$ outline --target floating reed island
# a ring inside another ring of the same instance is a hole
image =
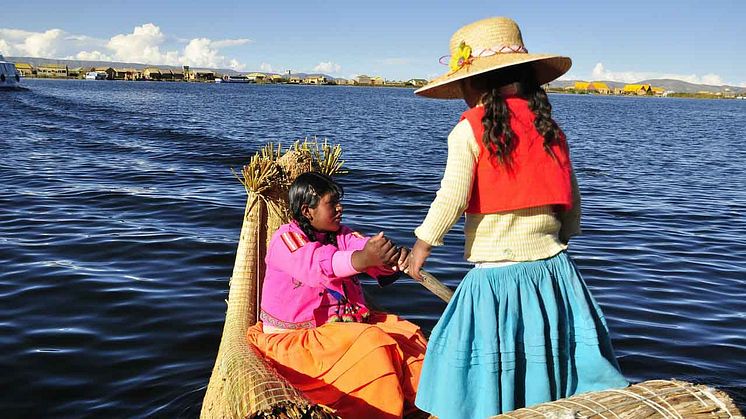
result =
[[[340,146],[312,141],[297,141],[284,151],[280,145],[269,144],[253,156],[237,175],[248,195],[230,287],[224,328],[216,360],[203,402],[201,418],[241,419],[248,418],[302,418],[317,419],[338,418],[331,409],[314,403],[282,377],[254,346],[247,343],[246,332],[257,320],[265,266],[264,258],[272,233],[281,225],[290,221],[287,198],[288,187],[299,174],[315,170],[332,176],[344,172]],[[744,419],[728,395],[710,387],[674,380],[650,380],[626,388],[580,394],[569,398],[512,411],[495,417],[516,419],[563,418],[635,419],[640,418],[721,418]],[[428,274],[423,284],[446,302],[452,292]],[[419,412],[407,418],[432,418],[427,413]]]

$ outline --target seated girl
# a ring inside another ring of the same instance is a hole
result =
[[[260,321],[248,331],[248,340],[260,350],[289,382],[302,391],[314,402],[332,407],[341,418],[398,418],[412,410],[427,342],[417,326],[394,315],[369,311],[357,274],[364,272],[375,278],[384,286],[399,276],[399,265],[406,265],[409,249],[397,247],[381,234],[367,238],[341,224],[342,208],[340,201],[343,189],[327,176],[313,172],[300,175],[290,187],[289,200],[293,221],[280,227],[271,239],[266,258],[266,273],[262,292]]]

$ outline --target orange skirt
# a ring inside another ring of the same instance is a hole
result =
[[[266,334],[262,332],[262,322],[258,323],[249,329],[247,336],[249,342],[257,347],[271,362],[281,375],[315,402],[335,409],[337,415],[343,418],[401,418],[403,414],[416,409],[414,402],[427,342],[419,327],[392,314],[372,313],[371,323],[329,323],[316,328],[282,333]]]

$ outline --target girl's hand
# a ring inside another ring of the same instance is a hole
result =
[[[420,271],[426,260],[431,255],[432,246],[418,238],[409,256],[408,271],[404,271],[417,280],[422,281],[422,277]]]
[[[355,251],[352,256],[352,264],[354,268],[360,272],[372,267],[381,267],[395,265],[398,251],[396,247],[389,239],[384,236],[382,231],[367,241],[367,242],[362,250]]]
[[[400,271],[404,272],[408,270],[411,259],[411,254],[409,249],[405,247],[400,247],[398,257],[395,268]]]

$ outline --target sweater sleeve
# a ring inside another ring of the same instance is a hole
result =
[[[561,227],[559,233],[559,238],[562,243],[567,244],[572,236],[579,235],[581,234],[581,229],[580,222],[582,210],[581,207],[581,197],[579,187],[574,169],[573,168],[571,176],[571,181],[573,201],[571,209],[560,213],[559,218],[561,222]]]
[[[433,246],[443,245],[443,239],[445,235],[459,219],[468,205],[474,177],[474,173],[479,152],[479,148],[468,120],[463,120],[454,127],[448,137],[448,154],[446,166],[440,187],[423,223],[415,229],[415,236]]]

